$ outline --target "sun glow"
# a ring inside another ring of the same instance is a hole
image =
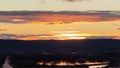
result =
[[[86,39],[86,37],[84,37],[89,35],[81,34],[58,34],[62,37],[66,37],[66,41],[68,39]]]
[[[60,36],[66,36],[70,37],[77,36],[84,36],[84,34],[60,34]]]
[[[86,39],[86,37],[70,37],[67,39],[77,39],[75,40],[79,39],[77,40],[82,39]]]
[[[87,38],[85,37],[89,35],[79,34],[52,34],[48,36],[35,35],[29,36],[30,35],[27,36],[26,34],[26,37],[18,38],[15,39],[20,40],[78,40],[85,39]],[[19,36],[19,35],[18,34],[18,36]]]

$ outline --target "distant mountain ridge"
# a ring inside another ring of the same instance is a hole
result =
[[[110,52],[114,51],[117,52],[119,51],[120,53],[120,40],[104,39],[90,39],[86,40],[45,40],[47,41],[43,40],[36,40],[32,41],[28,40],[29,41],[12,40],[0,40],[0,53],[6,53],[6,52],[10,53],[17,52],[15,53],[19,52],[17,53],[22,52],[22,53],[29,52],[75,52],[90,51],[97,52],[112,51]]]

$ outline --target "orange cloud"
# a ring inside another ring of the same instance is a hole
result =
[[[18,11],[20,12],[12,13],[14,12],[9,12],[8,15],[5,11],[4,13],[0,13],[0,22],[3,23],[17,23],[15,24],[24,23],[30,23],[45,24],[68,24],[74,22],[93,22],[108,21],[113,21],[120,20],[120,15],[118,14],[119,15],[114,14],[119,12],[102,11],[100,12],[101,11],[96,11],[92,12],[90,11],[86,12],[88,11],[84,12],[74,12],[76,11],[70,12],[66,11],[56,12],[51,12],[47,11],[49,12],[45,11],[47,12],[43,11],[44,12],[36,11],[37,12],[33,11],[29,11],[23,12],[25,11]]]
[[[7,31],[7,29],[0,29],[0,31]]]

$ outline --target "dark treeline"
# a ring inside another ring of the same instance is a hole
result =
[[[95,53],[100,52],[120,52],[120,40],[103,39],[90,39],[92,40],[88,39],[90,40],[45,40],[47,41],[43,40],[39,40],[29,41],[11,40],[0,40],[0,53],[28,53],[26,54],[31,53],[35,53],[40,52],[38,53],[49,52],[71,52],[69,53],[74,52],[82,53],[85,52],[97,52]]]

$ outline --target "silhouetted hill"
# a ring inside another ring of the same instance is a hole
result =
[[[120,40],[104,39],[90,39],[92,40],[88,39],[90,40],[40,40],[28,41],[12,40],[0,40],[0,53],[21,53],[36,52],[82,52],[86,51],[90,52],[88,51],[95,52],[103,52],[108,51],[113,52],[113,51],[117,52],[120,51]]]

